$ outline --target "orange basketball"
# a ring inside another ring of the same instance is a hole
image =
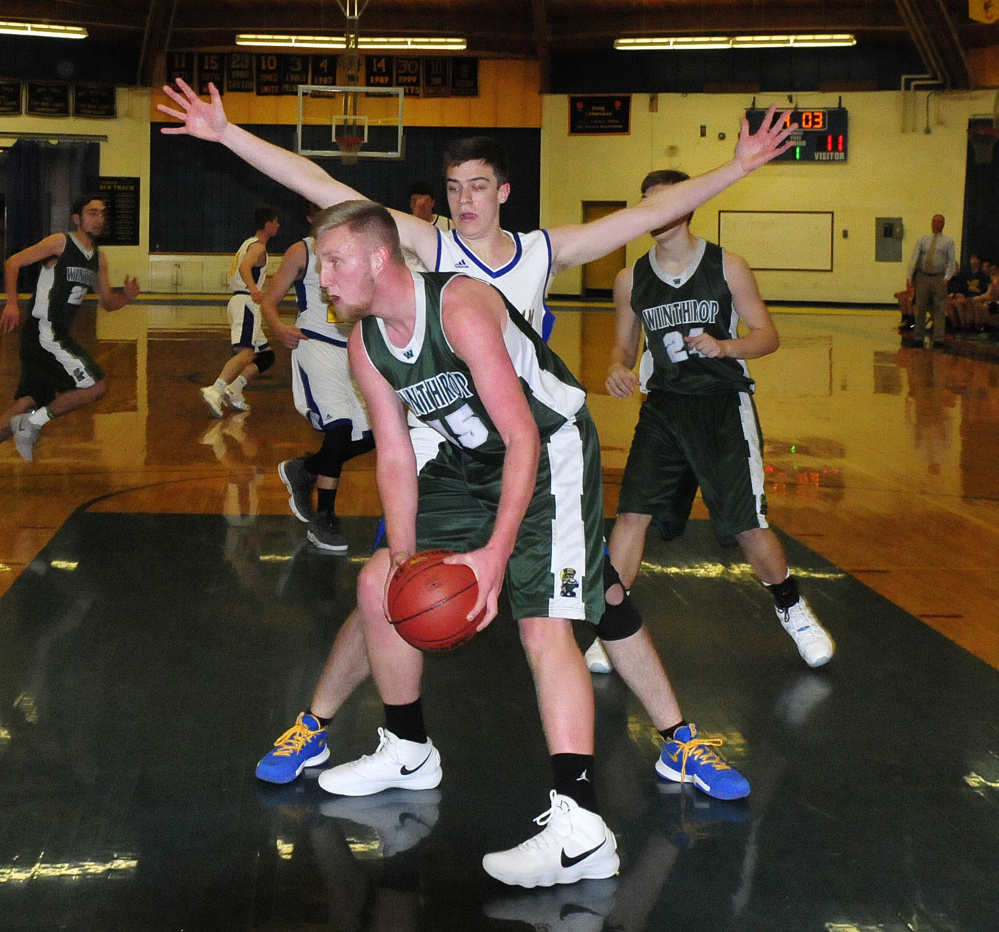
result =
[[[390,583],[388,597],[389,619],[403,639],[418,649],[440,651],[452,649],[469,640],[475,633],[483,613],[470,622],[466,618],[478,599],[477,581],[471,568],[463,564],[447,564],[442,561],[454,553],[450,551],[437,549],[417,552],[398,568]]]

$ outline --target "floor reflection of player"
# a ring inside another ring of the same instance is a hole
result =
[[[291,881],[281,878],[284,871],[318,873],[325,891],[328,923],[321,926],[335,932],[414,932],[419,926],[423,909],[420,895],[424,853],[422,843],[436,824],[439,793],[415,793],[384,794],[376,800],[322,800],[316,815],[315,785],[310,781],[279,789],[261,783],[258,793],[271,841],[267,845],[272,850],[280,845],[291,863],[277,859],[274,863],[276,889],[300,889],[308,880],[303,877]],[[311,898],[306,906],[296,894],[294,903],[276,903],[273,910],[285,922],[307,917],[298,911],[306,908],[309,921],[314,921]],[[369,808],[378,805],[378,813]]]

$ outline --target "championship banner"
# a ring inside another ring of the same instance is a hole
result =
[[[991,24],[999,21],[999,0],[969,0],[969,17],[973,20],[987,24]]]

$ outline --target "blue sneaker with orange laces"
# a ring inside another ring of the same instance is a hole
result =
[[[327,729],[321,726],[315,717],[308,713],[299,713],[295,725],[278,738],[273,749],[261,759],[256,768],[256,776],[263,781],[278,784],[286,784],[297,778],[304,768],[321,764],[329,758],[329,751],[326,741]]]
[[[718,799],[737,799],[750,795],[750,783],[726,762],[714,749],[723,745],[720,738],[710,739],[699,736],[693,723],[678,727],[673,738],[664,744],[660,758],[656,765],[656,771],[662,777],[677,782],[691,782],[708,795]]]

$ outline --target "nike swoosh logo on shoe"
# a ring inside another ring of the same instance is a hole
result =
[[[424,761],[414,768],[410,769],[403,765],[400,769],[400,775],[407,776],[413,774],[425,765],[432,755],[433,751],[431,749]]]
[[[606,844],[606,837],[600,844],[589,850],[581,853],[575,856],[568,856],[563,848],[560,859],[562,868],[572,867],[596,852]]]

